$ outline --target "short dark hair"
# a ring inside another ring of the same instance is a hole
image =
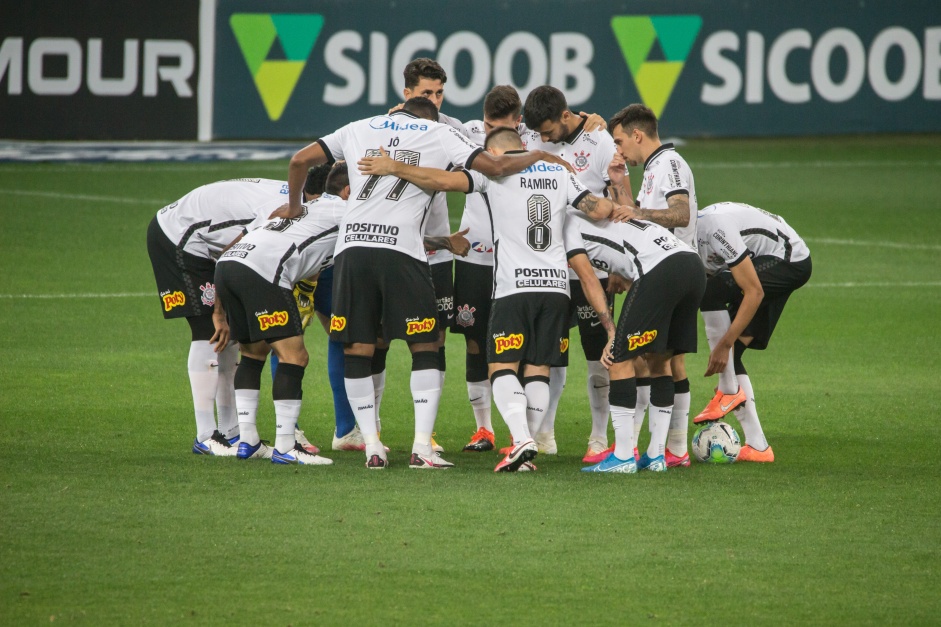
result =
[[[432,101],[425,97],[417,96],[407,100],[403,106],[403,110],[422,118],[437,122],[439,117],[439,111]]]
[[[447,82],[447,75],[443,68],[435,61],[429,58],[417,58],[410,62],[404,69],[403,74],[406,88],[412,89],[418,85],[419,81],[423,78],[434,80],[440,80],[443,84]]]
[[[641,131],[649,137],[658,137],[658,124],[657,117],[651,109],[642,104],[635,103],[624,108],[614,115],[611,119],[608,124],[609,129],[613,130],[616,126],[621,126],[625,132],[630,132],[635,128]]]
[[[519,116],[522,105],[519,95],[516,89],[509,85],[499,85],[492,88],[485,98],[484,103],[484,117],[490,119],[501,119],[511,116],[515,117]]]
[[[327,178],[333,164],[326,163],[309,168],[304,187],[304,192],[309,195],[314,196],[318,196],[324,192]]]
[[[338,195],[342,192],[344,188],[350,184],[349,179],[347,162],[344,160],[335,162],[326,179],[325,188],[326,193],[333,195]]]
[[[489,148],[494,145],[507,149],[518,149],[523,147],[522,140],[517,129],[506,127],[496,127],[486,136],[485,143],[485,148]]]
[[[557,88],[547,85],[543,85],[533,90],[527,97],[523,110],[524,122],[529,129],[536,130],[547,121],[559,121],[564,111],[569,110],[564,94]]]

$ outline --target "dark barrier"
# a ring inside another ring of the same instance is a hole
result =
[[[152,2],[131,2],[116,0],[57,0],[27,1],[0,2],[0,138],[17,139],[195,139],[197,134],[197,80],[199,68],[199,3],[193,0],[163,0]]]
[[[720,2],[660,0],[631,2],[491,1],[457,5],[437,1],[381,2],[357,0],[217,0],[214,137],[222,138],[312,137],[400,102],[403,66],[415,56],[435,57],[449,73],[443,111],[461,119],[480,118],[483,97],[494,84],[511,83],[524,95],[537,84],[550,83],[563,89],[573,107],[609,115],[628,103],[643,101],[660,115],[665,133],[684,135],[782,135],[832,133],[941,131],[941,4],[936,0],[845,0],[781,3],[734,0]]]

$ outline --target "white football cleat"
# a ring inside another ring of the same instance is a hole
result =
[[[329,465],[334,464],[332,460],[308,452],[302,447],[300,443],[296,443],[294,449],[284,453],[274,449],[271,457],[272,463],[277,464],[321,465]]]
[[[226,457],[235,456],[237,451],[219,431],[215,431],[210,438],[201,442],[194,439],[192,451],[195,454]]]
[[[534,438],[537,445],[538,451],[540,454],[554,455],[558,454],[558,449],[553,430],[548,432],[537,433]]]
[[[320,452],[320,448],[313,444],[305,437],[305,433],[303,430],[296,428],[295,431],[295,438],[296,442],[300,443],[303,449],[309,453],[316,454]]]
[[[348,433],[341,437],[337,437],[335,431],[332,443],[332,450],[337,451],[365,451],[365,444],[362,433],[357,425]]]

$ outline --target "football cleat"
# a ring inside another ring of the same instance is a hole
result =
[[[604,460],[594,465],[585,467],[580,470],[583,472],[635,474],[638,470],[638,465],[633,457],[627,460],[623,460],[615,456],[613,450]]]
[[[295,431],[295,438],[296,442],[300,443],[304,450],[310,453],[315,454],[320,452],[320,448],[313,444],[305,437],[305,433],[303,430],[296,428]]]
[[[338,438],[335,431],[332,444],[333,451],[365,451],[365,443],[362,434],[357,424],[348,434]]]
[[[481,426],[472,436],[469,443],[462,448],[465,451],[484,452],[493,450],[495,447],[495,436],[493,432]]]
[[[535,458],[538,452],[535,442],[531,439],[527,439],[514,447],[495,468],[494,472],[514,472],[518,470],[522,464]]]
[[[442,453],[444,452],[444,448],[437,443],[434,438],[435,433],[432,433],[431,443],[433,452],[438,453]]]
[[[445,460],[439,455],[435,453],[429,457],[418,453],[413,452],[410,459],[409,467],[415,469],[444,469],[454,467],[454,464]]]
[[[369,469],[385,469],[388,465],[388,459],[378,454],[374,454],[370,456],[366,463],[366,467]]]
[[[215,431],[210,438],[201,442],[194,440],[192,451],[195,454],[227,457],[236,455],[236,448],[232,446],[226,438],[218,431]]]
[[[315,454],[310,453],[304,449],[300,443],[296,443],[295,448],[284,453],[274,449],[271,457],[272,463],[277,464],[321,465],[331,465],[333,461]]]
[[[558,449],[553,430],[546,432],[535,434],[534,438],[537,445],[538,451],[540,454],[554,455],[558,454]]]
[[[600,463],[602,461],[614,450],[614,445],[608,447],[606,442],[599,439],[591,438],[589,441],[589,445],[585,456],[583,457],[582,462],[592,464]]]
[[[508,454],[513,450],[514,446],[512,443],[512,437],[510,446],[500,448],[499,453],[503,455],[507,455]]]
[[[667,465],[663,455],[652,458],[650,458],[645,452],[637,463],[637,470],[647,470],[653,472],[667,472]]]
[[[238,459],[271,459],[273,448],[263,441],[259,441],[257,445],[252,446],[246,442],[240,442],[238,446],[236,455]]]
[[[226,438],[226,439],[230,446],[235,447],[239,446],[240,440],[240,434],[236,434],[234,437],[230,438]]]
[[[518,472],[533,472],[537,470],[536,465],[529,461],[522,463],[517,471]]]
[[[667,449],[666,448],[664,457],[668,468],[677,467],[690,467],[690,458],[688,452],[685,453],[681,456],[676,456]]]
[[[764,463],[769,463],[774,462],[774,455],[771,447],[769,446],[763,451],[759,451],[747,444],[744,444],[738,454],[737,461]]]
[[[735,394],[725,394],[717,389],[715,395],[710,401],[705,409],[696,416],[693,421],[696,424],[715,421],[719,420],[731,411],[745,404],[746,400],[746,396],[740,386],[738,390]]]

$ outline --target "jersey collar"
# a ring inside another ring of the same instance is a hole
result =
[[[575,130],[569,135],[561,140],[565,143],[569,144],[573,144],[583,132],[586,121],[583,117],[581,122]]]
[[[644,164],[645,170],[653,159],[663,152],[674,149],[674,143],[665,143],[656,149],[647,159]]]
[[[524,149],[514,149],[516,150],[511,150],[505,151],[504,155],[505,154],[520,154],[525,153],[528,151]]]
[[[418,116],[410,112],[403,109],[395,111],[389,115],[390,117],[396,115],[403,115],[414,119],[418,119]]]

